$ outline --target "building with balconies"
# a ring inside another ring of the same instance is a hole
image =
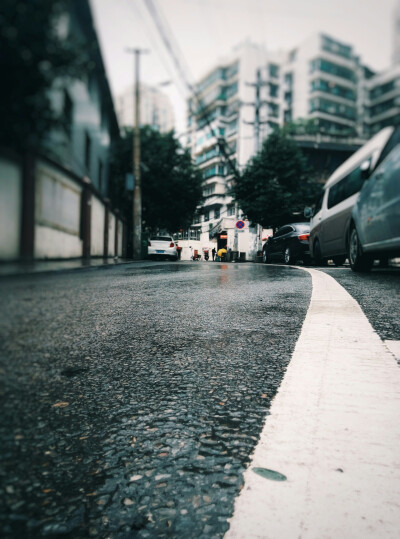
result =
[[[357,87],[359,60],[351,47],[321,33],[312,36],[295,49],[289,52],[283,67],[283,94],[282,98],[284,112],[280,122],[286,122],[305,118],[314,120],[318,133],[343,136],[354,136],[357,132],[357,102],[358,96]]]
[[[290,52],[272,53],[257,45],[246,43],[242,45],[210,71],[196,86],[196,93],[188,102],[188,123],[187,144],[196,163],[203,173],[203,201],[188,236],[196,238],[203,248],[209,242],[225,243],[233,250],[244,250],[247,256],[253,256],[258,244],[248,237],[249,246],[239,245],[241,236],[228,225],[229,218],[232,223],[242,216],[239,208],[235,207],[230,191],[234,177],[233,170],[226,158],[226,154],[239,171],[245,167],[249,159],[261,149],[262,142],[276,127],[300,120],[313,120],[313,133],[304,133],[294,138],[312,166],[316,167],[321,181],[326,177],[373,134],[384,126],[398,122],[400,118],[400,64],[378,75],[362,64],[351,45],[343,43],[323,33],[316,33]],[[224,138],[224,151],[219,141]]]
[[[268,65],[268,55],[263,47],[246,42],[237,47],[232,54],[222,60],[200,80],[196,86],[196,95],[188,100],[188,122],[187,145],[190,149],[195,163],[200,167],[203,177],[203,201],[190,231],[181,233],[193,241],[198,240],[197,249],[216,248],[226,245],[234,251],[243,251],[248,256],[255,254],[248,247],[249,243],[241,242],[238,234],[234,230],[234,223],[241,215],[240,209],[235,206],[230,192],[234,175],[234,167],[241,169],[255,152],[254,123],[255,110],[252,104],[255,100],[254,84],[257,71],[260,67]],[[224,150],[221,145],[221,138],[224,139]]]
[[[364,124],[366,133],[371,136],[386,126],[393,125],[400,123],[400,63],[384,72],[376,75],[365,82],[364,89]]]

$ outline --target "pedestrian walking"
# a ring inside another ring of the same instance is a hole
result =
[[[213,247],[212,252],[212,260],[215,261],[216,250],[215,247]]]

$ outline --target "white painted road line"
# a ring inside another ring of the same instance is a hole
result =
[[[400,369],[395,359],[372,328],[357,302],[331,276],[316,270],[306,270],[312,274],[313,290],[310,306],[292,358],[278,393],[274,399],[251,463],[244,475],[245,485],[235,503],[235,509],[226,538],[317,539],[335,539],[398,538],[400,534]],[[252,471],[255,467],[271,469],[285,475],[288,480],[279,482],[264,478]]]
[[[394,356],[395,356],[397,361],[400,361],[400,341],[389,340],[385,340],[384,342]]]

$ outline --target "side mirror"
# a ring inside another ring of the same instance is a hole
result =
[[[360,167],[361,174],[361,178],[364,180],[368,179],[370,175],[371,160],[368,159],[368,160],[363,161]]]
[[[310,207],[305,207],[304,212],[304,217],[308,219],[312,218],[314,214],[314,212],[312,208]]]

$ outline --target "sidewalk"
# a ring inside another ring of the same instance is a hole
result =
[[[105,259],[101,258],[84,259],[62,260],[35,261],[27,263],[18,262],[0,263],[0,277],[7,277],[11,276],[63,271],[71,271],[80,269],[97,268],[103,268],[109,266],[113,266],[122,264],[133,263],[133,260],[120,258],[115,259],[110,257]]]

